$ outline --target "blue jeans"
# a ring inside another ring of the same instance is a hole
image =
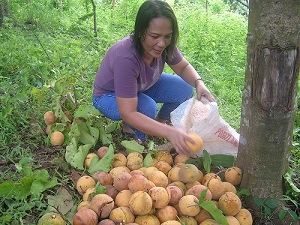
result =
[[[170,120],[170,113],[182,103],[189,99],[193,96],[194,90],[192,86],[187,83],[179,76],[170,74],[162,73],[160,79],[151,87],[147,90],[143,92],[138,93],[137,97],[138,101],[137,111],[153,119],[157,116],[161,119],[166,120]],[[92,100],[94,107],[98,109],[104,116],[112,120],[117,121],[122,119],[118,110],[116,99],[115,92],[111,92],[105,94],[100,97],[93,96]],[[144,141],[147,139],[147,135],[134,128],[129,126],[134,132],[138,139]],[[159,110],[158,109],[157,103],[163,103]]]

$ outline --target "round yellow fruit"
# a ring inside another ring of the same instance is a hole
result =
[[[63,218],[62,218],[60,214],[53,212],[49,212],[45,214],[39,219],[38,224],[39,225],[49,225],[47,224],[56,225],[66,225],[66,223]]]
[[[191,141],[186,141],[186,143],[191,150],[195,153],[197,153],[202,150],[203,146],[203,141],[201,137],[198,134],[191,132],[187,134],[189,135],[188,136],[192,138],[193,139],[195,143],[189,142]]]
[[[96,157],[98,158],[98,155],[95,153],[91,153],[87,154],[87,155],[85,159],[85,165],[88,169],[89,168],[93,158]]]
[[[96,186],[96,182],[93,177],[89,176],[90,175],[85,175],[81,177],[77,180],[76,187],[77,191],[82,195],[90,188],[94,188]]]
[[[64,134],[62,132],[58,131],[55,131],[51,134],[50,141],[53,146],[59,146],[63,144],[64,142]]]
[[[53,112],[52,111],[48,111],[44,113],[44,120],[47,126],[48,125],[52,125],[55,121],[55,116]]]

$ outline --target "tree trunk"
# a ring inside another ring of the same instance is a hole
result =
[[[0,0],[0,27],[2,26],[4,21],[4,17],[9,17],[10,15],[9,9],[8,6],[8,0]]]
[[[8,0],[2,0],[3,8],[4,16],[9,17],[10,15],[8,4]]]
[[[93,11],[94,25],[94,36],[97,37],[97,20],[96,17],[97,19],[96,14],[96,6],[94,0],[91,0],[93,7]]]
[[[0,0],[0,27],[2,27],[4,19],[3,4],[2,0],[1,2]]]
[[[240,142],[237,160],[237,164],[243,171],[243,178],[241,187],[246,188],[252,193],[247,203],[250,208],[255,209],[259,208],[253,201],[254,198],[268,199],[281,199],[283,192],[283,180],[282,176],[287,172],[288,166],[288,160],[291,150],[292,138],[295,112],[297,107],[297,89],[299,69],[299,45],[300,15],[300,0],[288,0],[284,1],[274,0],[266,0],[262,1],[254,0],[250,0],[250,6],[247,42],[248,47],[247,52],[247,61],[245,79],[245,84],[243,96],[240,135]],[[293,224],[286,221],[276,221],[276,224]],[[259,210],[255,210],[255,216],[259,217]]]
[[[112,0],[112,9],[114,9],[115,5],[115,0]]]

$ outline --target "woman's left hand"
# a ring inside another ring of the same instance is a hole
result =
[[[201,80],[197,82],[196,87],[197,99],[200,100],[202,96],[206,97],[210,102],[215,102],[215,98],[212,95],[208,88],[207,88],[202,80]]]

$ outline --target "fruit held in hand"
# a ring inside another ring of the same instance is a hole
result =
[[[203,146],[203,141],[201,137],[197,134],[193,132],[189,132],[191,133],[187,133],[189,134],[187,135],[193,139],[195,143],[189,142],[191,141],[186,141],[186,143],[191,150],[195,153],[197,153],[202,150]]]

